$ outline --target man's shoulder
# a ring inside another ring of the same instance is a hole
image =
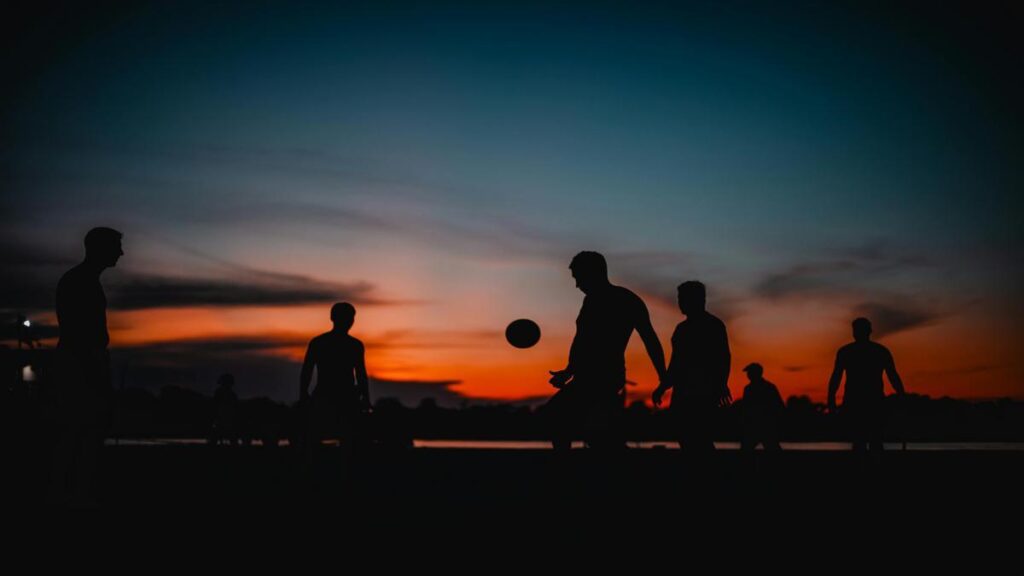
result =
[[[625,287],[617,285],[612,285],[611,289],[611,293],[617,298],[633,300],[640,300],[639,296],[629,289]]]
[[[837,353],[841,355],[846,355],[856,351],[859,347],[859,342],[851,342],[844,345],[839,348]]]
[[[614,286],[613,294],[615,299],[622,305],[627,308],[638,311],[646,311],[646,306],[642,299],[635,293],[627,288],[620,286]]]
[[[673,334],[673,338],[680,334],[687,330],[688,325],[686,320],[682,320],[684,321],[679,322],[674,329]]]
[[[872,341],[868,343],[871,345],[871,350],[876,354],[880,356],[891,356],[891,353],[887,347],[877,342]]]
[[[320,345],[330,340],[332,334],[329,330],[328,332],[322,333],[318,335],[313,337],[310,341],[310,346]]]
[[[695,314],[680,324],[680,326],[686,324],[694,329],[703,333],[725,331],[725,325],[723,321],[709,312],[706,311],[700,314]]]
[[[840,354],[865,354],[890,355],[888,348],[881,344],[874,341],[859,342],[855,341],[841,347],[838,352]]]
[[[705,315],[706,320],[709,324],[721,329],[725,330],[725,323],[718,317],[710,312],[706,312]]]
[[[362,341],[348,334],[340,334],[333,331],[328,331],[314,337],[310,342],[310,346],[345,347],[355,347],[361,349],[364,347]]]
[[[82,264],[78,264],[68,270],[63,274],[58,282],[58,288],[62,286],[66,286],[70,284],[80,284],[86,280]]]

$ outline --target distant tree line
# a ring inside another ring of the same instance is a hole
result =
[[[378,399],[367,424],[372,435],[381,441],[405,446],[413,439],[543,440],[547,438],[543,407],[508,404],[470,404],[457,408],[445,408],[428,398],[415,407],[404,406],[395,398]],[[1024,402],[1002,399],[987,401],[967,401],[910,394],[902,398],[891,396],[886,401],[888,412],[886,439],[893,442],[1024,441]],[[218,409],[212,397],[179,386],[165,386],[156,394],[142,388],[115,389],[109,438],[209,438]],[[234,435],[239,443],[276,444],[300,434],[305,421],[302,406],[280,403],[266,398],[240,399],[235,409]],[[824,406],[803,395],[789,397],[779,425],[783,441],[840,441],[844,439],[842,415],[828,414]],[[7,386],[3,407],[7,439],[47,433],[47,396],[37,388],[32,391],[20,390]],[[668,441],[674,438],[671,418],[665,410],[654,410],[639,400],[626,409],[623,423],[629,441]],[[716,440],[738,441],[741,435],[743,403],[741,399],[719,412]]]
[[[543,407],[512,404],[466,404],[458,408],[441,407],[430,397],[414,407],[404,405],[393,397],[376,400],[368,425],[373,436],[385,442],[406,446],[413,439],[547,440]],[[886,400],[888,414],[886,440],[896,442],[975,442],[1024,441],[1024,402],[1007,399],[972,401],[909,394],[901,398],[890,396]],[[217,411],[214,398],[184,387],[164,386],[157,394],[142,388],[114,389],[109,438],[210,438]],[[4,441],[16,443],[45,436],[53,423],[49,421],[53,399],[46,385],[46,368],[51,350],[20,350],[0,349],[0,368],[4,377],[0,390],[0,414]],[[261,398],[239,400],[234,410],[234,433],[240,443],[275,444],[300,434],[305,421],[303,407]],[[841,441],[845,438],[842,414],[827,414],[824,404],[813,402],[808,396],[789,397],[780,422],[782,441]],[[675,438],[670,415],[638,401],[626,408],[623,425],[630,441],[669,441]],[[718,413],[716,439],[723,441],[738,441],[741,435],[743,403],[741,399]],[[37,367],[34,381],[25,382],[23,367],[31,362]]]

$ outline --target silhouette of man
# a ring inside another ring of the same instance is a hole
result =
[[[843,413],[847,421],[854,451],[864,452],[869,446],[872,451],[882,451],[882,438],[885,424],[883,406],[885,396],[882,374],[887,374],[890,384],[899,396],[904,395],[904,386],[895,366],[892,355],[886,347],[870,340],[872,325],[868,319],[861,317],[852,322],[854,341],[840,348],[837,354],[834,369],[829,382],[828,395],[828,407],[831,412],[836,413],[836,394],[841,383],[844,371],[847,377],[843,400]]]
[[[359,431],[358,421],[362,413],[369,412],[371,408],[368,387],[368,379],[365,364],[365,349],[363,343],[348,333],[354,323],[356,310],[352,304],[344,302],[333,304],[330,314],[334,329],[312,339],[308,346],[300,377],[300,402],[310,406],[310,442],[317,445],[326,433],[340,432],[347,446],[353,446]],[[310,397],[309,388],[315,368],[317,375],[317,384]]]
[[[665,378],[665,364],[663,350],[652,326],[647,308],[641,299],[630,290],[609,283],[606,259],[598,252],[584,251],[574,256],[569,267],[578,287],[585,295],[576,323],[576,333],[572,342],[567,367],[551,372],[550,384],[559,389],[547,403],[546,408],[552,420],[554,449],[559,450],[569,449],[574,434],[582,432],[591,447],[601,449],[622,447],[618,424],[624,408],[625,390],[625,349],[634,330],[638,333],[660,378]]]
[[[653,393],[652,400],[655,406],[660,406],[665,390],[674,389],[670,409],[676,421],[679,445],[682,449],[695,452],[709,452],[715,450],[713,442],[713,426],[717,408],[731,403],[732,399],[728,386],[731,358],[726,328],[721,320],[706,310],[706,290],[704,284],[697,281],[686,281],[677,287],[679,309],[687,318],[676,326],[672,339],[672,354],[666,377]]]
[[[743,369],[748,375],[749,383],[745,386],[742,401],[743,438],[740,446],[743,451],[753,451],[758,443],[762,443],[766,451],[780,450],[779,437],[779,420],[786,407],[775,384],[763,378],[763,367],[758,363],[751,363]]]
[[[58,430],[51,483],[51,496],[55,504],[79,507],[93,507],[97,505],[97,483],[99,456],[108,423],[111,390],[106,313],[107,301],[100,280],[101,272],[114,266],[122,255],[121,232],[98,226],[87,233],[84,240],[86,255],[84,261],[72,268],[61,277],[56,290],[56,310],[59,327],[56,386]]]
[[[223,439],[229,446],[239,440],[235,425],[238,402],[238,398],[234,390],[235,381],[232,374],[227,373],[221,375],[218,379],[218,386],[214,394],[215,415],[211,433],[211,444],[216,445]]]

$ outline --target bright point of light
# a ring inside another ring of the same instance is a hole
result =
[[[30,321],[26,319],[23,323],[24,326],[26,327],[30,327]]]

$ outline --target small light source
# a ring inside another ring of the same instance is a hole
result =
[[[32,382],[36,380],[36,375],[31,365],[27,365],[22,368],[22,382]]]
[[[23,321],[23,326],[28,327],[32,326],[31,325],[30,321],[27,319]]]

